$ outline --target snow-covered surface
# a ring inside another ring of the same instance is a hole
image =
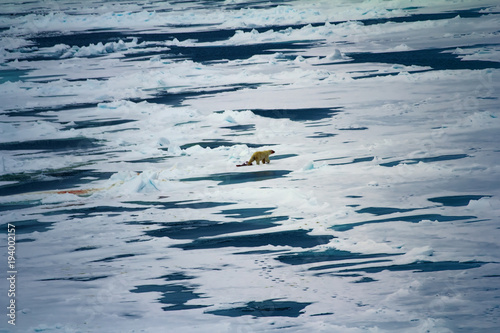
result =
[[[435,1],[417,5],[411,0],[371,1],[153,1],[148,4],[101,0],[84,1],[3,2],[0,11],[0,211],[2,234],[7,238],[7,223],[15,224],[17,241],[16,326],[9,325],[5,313],[0,323],[0,332],[493,332],[500,328],[500,155],[500,38],[500,8],[495,1]],[[269,165],[235,168],[256,150],[275,149]],[[0,242],[2,275],[7,271],[7,242]],[[1,278],[1,308],[7,309],[7,279]]]

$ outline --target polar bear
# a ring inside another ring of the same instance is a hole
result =
[[[252,164],[255,160],[259,166],[260,162],[263,162],[263,164],[267,163],[269,164],[270,163],[270,159],[269,157],[270,155],[275,153],[275,151],[273,150],[268,150],[264,151],[258,151],[254,153],[253,154],[250,159],[246,164],[247,165],[252,165]]]

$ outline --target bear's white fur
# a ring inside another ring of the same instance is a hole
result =
[[[276,153],[272,150],[268,150],[264,151],[258,151],[254,153],[253,154],[250,159],[247,163],[247,165],[252,165],[252,164],[255,160],[259,166],[260,162],[263,162],[263,164],[268,163],[270,163],[270,159],[269,156],[274,153]]]

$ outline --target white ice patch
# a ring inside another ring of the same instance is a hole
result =
[[[395,264],[402,265],[412,263],[414,262],[427,260],[427,261],[431,260],[434,253],[434,250],[429,246],[423,246],[425,247],[421,247],[413,248],[409,250],[401,256],[397,256],[394,261]]]
[[[159,172],[150,170],[149,171],[139,172],[130,171],[117,173],[111,176],[106,187],[107,191],[111,193],[129,194],[138,193],[147,193],[159,191],[159,183],[166,180],[159,178]]]
[[[81,198],[74,194],[68,193],[63,193],[59,194],[53,194],[45,196],[41,201],[42,204],[55,204],[60,203],[71,202],[81,200],[79,199]]]
[[[325,55],[325,60],[332,61],[340,61],[348,59],[350,59],[344,55],[339,49],[335,49],[334,52],[326,56]]]
[[[471,211],[478,214],[482,215],[486,215],[495,216],[499,213],[500,209],[500,200],[497,198],[488,197],[484,197],[478,200],[471,200],[466,208]]]
[[[500,62],[500,48],[496,45],[490,45],[492,46],[487,46],[479,48],[469,48],[465,49],[461,48],[456,48],[452,53],[456,55],[464,61],[474,60],[485,61],[489,61]]]
[[[122,51],[126,51],[133,48],[139,48],[147,46],[144,42],[139,44],[137,38],[133,38],[133,40],[129,42],[125,42],[121,39],[117,42],[109,42],[104,44],[100,42],[96,44],[91,44],[88,46],[79,47],[75,46],[71,46],[63,44],[59,44],[51,48],[48,48],[40,52],[43,54],[54,56],[62,59],[76,57],[88,57],[104,55],[118,52]]]
[[[60,132],[61,128],[62,127],[50,122],[39,120],[31,122],[0,123],[0,142],[13,142],[35,140],[45,138],[49,138],[51,139],[67,137],[67,134]],[[69,135],[75,135],[74,133]]]

